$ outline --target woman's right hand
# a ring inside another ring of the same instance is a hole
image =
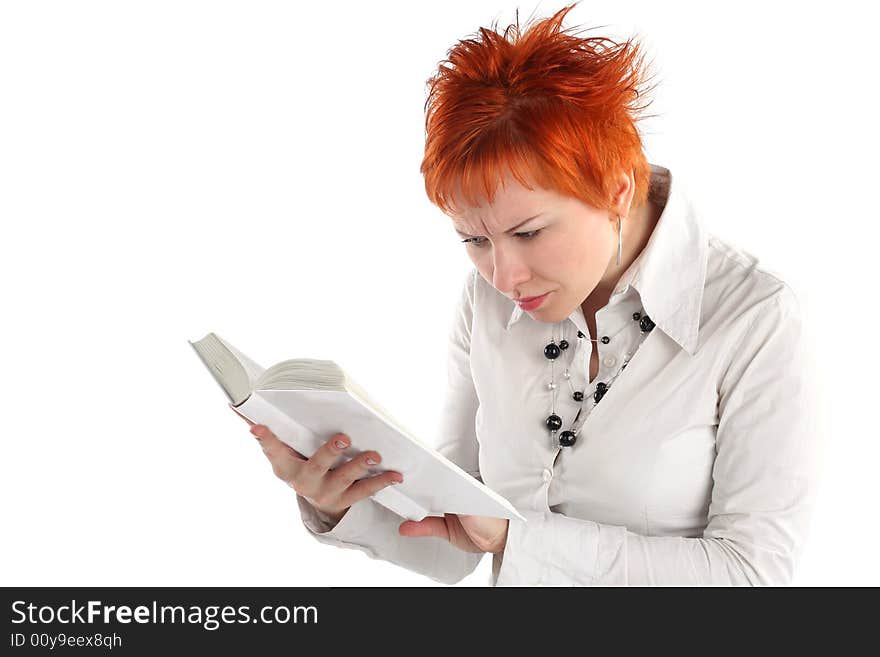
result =
[[[402,475],[395,471],[389,471],[370,477],[363,477],[370,469],[381,462],[381,457],[377,451],[366,451],[336,468],[329,467],[352,442],[345,434],[338,433],[330,437],[309,459],[280,440],[264,425],[255,424],[240,414],[251,426],[251,432],[259,441],[265,454],[270,461],[274,474],[306,499],[310,504],[336,521],[342,518],[350,506],[388,486],[403,481]]]

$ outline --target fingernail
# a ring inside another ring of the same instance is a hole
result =
[[[347,445],[344,441],[340,440],[336,440],[335,442],[335,446],[339,449],[344,449],[348,446]]]
[[[367,457],[366,459],[366,463],[370,465],[376,465],[377,463],[377,461],[371,457]]]

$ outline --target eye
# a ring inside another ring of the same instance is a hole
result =
[[[469,244],[477,247],[481,247],[485,245],[485,238],[479,237],[473,237],[462,240],[462,243]],[[513,234],[524,240],[529,240],[535,237],[542,229],[538,229],[532,231],[522,232]],[[479,242],[474,240],[484,240]]]

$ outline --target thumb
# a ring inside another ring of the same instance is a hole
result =
[[[437,517],[427,517],[420,521],[404,521],[399,527],[399,533],[403,536],[415,537],[434,536],[449,540],[449,534],[445,518]]]

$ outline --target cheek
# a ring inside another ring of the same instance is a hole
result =
[[[600,235],[595,240],[583,235],[576,235],[564,238],[553,244],[544,258],[551,270],[559,272],[559,276],[572,283],[595,283],[603,274],[607,265],[603,260],[604,256],[601,248]]]
[[[592,260],[589,245],[577,236],[573,237],[566,235],[562,235],[552,241],[548,241],[542,246],[541,253],[542,261],[558,272],[581,271],[586,264]]]

